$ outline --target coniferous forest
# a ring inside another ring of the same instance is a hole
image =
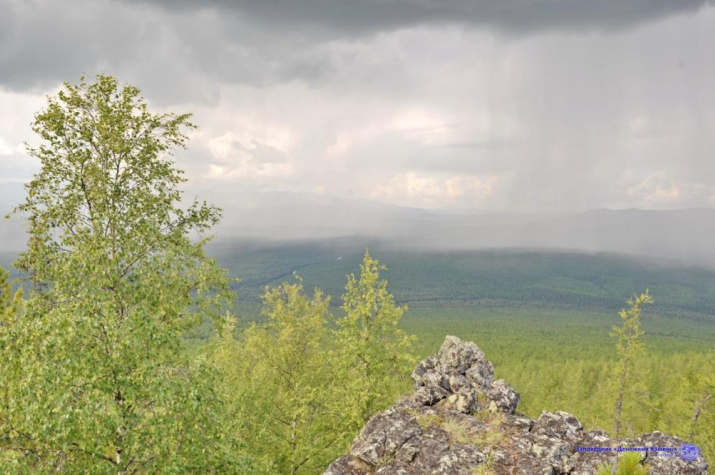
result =
[[[32,127],[42,144],[27,151],[41,166],[13,213],[26,219],[28,243],[17,259],[0,276],[0,473],[321,473],[330,462],[345,452],[368,419],[411,390],[411,371],[419,360],[435,352],[447,333],[477,342],[495,363],[495,371],[523,395],[521,411],[534,418],[544,409],[572,411],[589,428],[602,428],[621,437],[658,429],[698,444],[709,459],[715,461],[715,319],[715,277],[704,270],[680,270],[635,263],[618,256],[552,255],[527,251],[441,255],[398,252],[360,242],[346,250],[288,246],[247,252],[211,251],[212,229],[220,222],[222,210],[201,200],[182,205],[183,172],[172,153],[190,145],[191,115],[152,111],[138,89],[102,75],[73,85],[68,83],[39,110]],[[615,271],[619,279],[607,281],[598,276]]]

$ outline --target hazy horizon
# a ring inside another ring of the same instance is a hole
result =
[[[347,199],[300,192],[282,192],[248,193],[239,191],[229,194],[208,193],[197,196],[221,207],[223,211],[221,222],[209,233],[214,236],[211,247],[228,249],[234,246],[277,246],[304,243],[326,243],[330,245],[358,240],[362,243],[372,241],[388,248],[430,252],[438,251],[529,249],[533,250],[620,254],[654,262],[715,268],[715,250],[711,244],[711,236],[715,235],[715,208],[690,208],[674,210],[645,210],[633,208],[619,210],[595,209],[578,212],[508,212],[444,209],[422,209],[359,199]],[[0,224],[0,238],[4,251],[18,252],[26,247],[22,216],[13,216]],[[1,201],[0,211],[4,215],[11,208]],[[196,194],[185,193],[186,202],[194,198]]]

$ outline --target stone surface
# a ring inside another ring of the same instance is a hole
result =
[[[488,388],[487,395],[490,400],[490,410],[496,410],[513,414],[516,410],[520,401],[520,395],[503,380],[497,380]]]
[[[334,461],[325,473],[331,475],[367,475],[472,474],[481,469],[484,473],[520,475],[546,474],[553,475],[571,474],[578,475],[595,474],[600,464],[613,462],[616,452],[579,451],[579,447],[609,448],[615,445],[606,432],[599,430],[585,431],[576,416],[561,411],[553,412],[544,411],[535,421],[518,413],[519,394],[503,380],[494,381],[493,365],[475,343],[448,336],[437,354],[420,362],[412,374],[416,390],[414,395],[371,419],[353,443],[350,453]],[[667,457],[645,450],[640,452],[650,475],[708,475],[707,463],[702,456],[693,461],[686,461],[678,455]],[[655,431],[637,438],[619,441],[618,447],[680,447],[684,441]]]

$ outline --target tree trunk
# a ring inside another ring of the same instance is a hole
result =
[[[296,458],[297,438],[297,421],[295,416],[292,421],[291,428],[291,474],[294,475],[298,472],[298,467]]]
[[[692,442],[694,435],[696,425],[703,407],[712,398],[712,394],[708,394],[705,398],[698,403],[694,412],[692,420],[691,429],[689,436],[690,441]]]

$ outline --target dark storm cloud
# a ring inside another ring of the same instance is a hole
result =
[[[208,104],[218,101],[220,85],[234,83],[263,86],[299,79],[311,84],[331,68],[331,59],[325,52],[315,51],[316,42],[302,44],[294,38],[284,38],[274,32],[246,22],[239,16],[226,16],[220,8],[204,9],[198,12],[186,10],[168,12],[159,7],[137,3],[70,0],[55,2],[36,0],[0,0],[0,87],[17,91],[44,91],[64,81],[75,82],[82,74],[90,77],[101,72],[115,75],[138,86],[157,103],[189,102]]]
[[[183,101],[216,102],[219,96],[216,82],[246,84],[260,87],[297,80],[316,85],[345,65],[345,51],[336,50],[332,42],[410,27],[450,24],[496,29],[509,34],[526,34],[553,29],[580,30],[607,30],[625,28],[648,21],[697,10],[714,0],[503,0],[498,2],[482,0],[309,0],[249,1],[127,0],[116,2],[73,0],[58,2],[35,0],[0,0],[0,86],[14,90],[46,89],[66,80],[76,80],[82,73],[91,76],[99,72],[115,74],[139,85],[158,102],[173,102],[180,96]]]
[[[713,0],[454,0],[288,0],[266,1],[242,0],[212,0],[201,2],[186,0],[129,0],[141,3],[159,4],[171,10],[177,7],[203,9],[217,7],[280,29],[292,29],[337,34],[362,34],[426,24],[445,23],[457,23],[467,25],[486,26],[517,33],[525,33],[548,29],[617,29],[679,13],[696,11]]]
[[[136,42],[146,39],[141,30],[141,22],[130,22],[118,14],[117,9],[98,4],[82,4],[76,1],[52,2],[6,0],[0,3],[0,84],[17,89],[45,88],[56,85],[59,79],[75,79],[89,67],[100,64],[104,60],[111,58],[113,62],[119,60],[135,47]]]

